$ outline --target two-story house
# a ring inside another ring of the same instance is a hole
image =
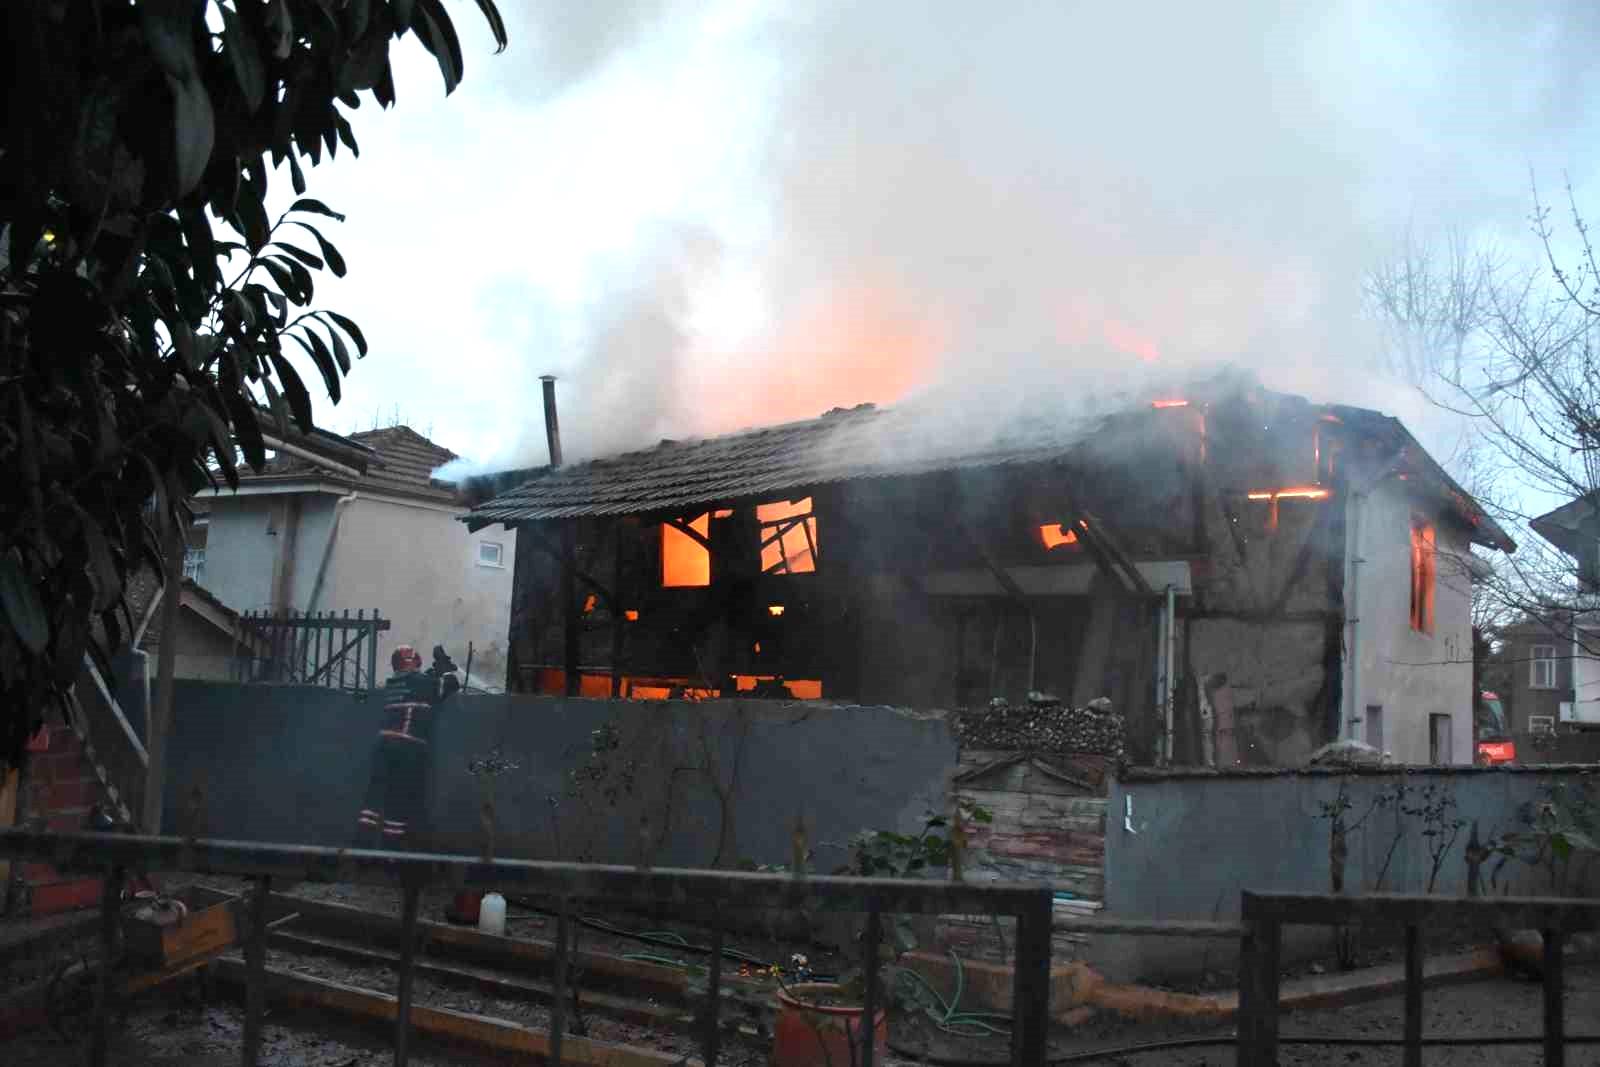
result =
[[[202,494],[207,513],[203,563],[191,549],[188,565],[218,602],[239,614],[300,615],[375,613],[390,624],[377,637],[375,655],[357,665],[364,673],[372,663],[378,679],[361,678],[360,685],[380,683],[395,645],[415,645],[426,659],[432,646],[442,644],[464,669],[471,648],[473,686],[498,690],[505,673],[505,651],[516,544],[512,538],[489,531],[471,533],[458,519],[468,511],[457,486],[434,479],[432,473],[456,455],[404,425],[351,434],[346,441],[366,452],[365,471],[322,452],[279,450],[260,474],[243,468],[237,491],[224,487]]]
[[[1575,728],[1600,727],[1600,493],[1587,494],[1533,520],[1531,526],[1540,536],[1563,552],[1572,561],[1575,592],[1571,603],[1539,623],[1546,633],[1524,639],[1529,664],[1529,686],[1542,685],[1552,674],[1545,655],[1554,658],[1556,681],[1549,689],[1530,689],[1545,696],[1533,696],[1532,714],[1553,716],[1555,721]],[[1519,724],[1528,720],[1518,714]]]

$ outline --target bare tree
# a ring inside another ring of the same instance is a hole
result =
[[[1564,251],[1562,236],[1535,185],[1531,228],[1539,254],[1534,262],[1520,263],[1502,250],[1454,238],[1441,247],[1409,243],[1397,257],[1370,272],[1364,283],[1367,306],[1384,339],[1392,366],[1438,407],[1459,417],[1466,429],[1453,464],[1462,481],[1519,543],[1516,554],[1475,566],[1473,625],[1489,635],[1520,619],[1538,618],[1591,654],[1600,652],[1600,640],[1577,627],[1573,610],[1587,606],[1577,562],[1539,537],[1529,525],[1535,517],[1570,501],[1590,497],[1600,486],[1600,361],[1595,348],[1600,332],[1600,270],[1585,220],[1568,185],[1571,251]]]

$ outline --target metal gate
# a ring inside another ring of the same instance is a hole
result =
[[[311,685],[347,690],[376,689],[381,682],[377,664],[377,635],[391,628],[391,621],[380,617],[378,611],[359,610],[353,617],[347,608],[341,615],[330,612],[308,614],[291,612],[284,614],[246,613],[240,617],[240,632],[237,646],[241,651],[235,661],[235,680],[250,682]]]

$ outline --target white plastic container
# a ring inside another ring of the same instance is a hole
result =
[[[483,896],[479,911],[478,930],[482,933],[503,936],[505,932],[506,904],[505,898],[501,894],[490,892]]]

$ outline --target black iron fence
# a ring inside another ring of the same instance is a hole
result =
[[[1268,1067],[1277,1063],[1279,1045],[1400,1046],[1406,1067],[1420,1067],[1424,1047],[1486,1047],[1543,1044],[1546,1065],[1563,1067],[1567,1045],[1600,1045],[1600,1035],[1566,1035],[1563,1008],[1565,935],[1600,926],[1600,901],[1545,898],[1451,898],[1409,894],[1341,895],[1244,892],[1242,898],[1242,934],[1237,1045],[1239,1067]],[[1398,1038],[1362,1037],[1280,1036],[1278,1023],[1282,927],[1287,924],[1325,925],[1382,924],[1405,927],[1404,1035]],[[1536,930],[1542,934],[1543,1032],[1539,1037],[1488,1035],[1425,1036],[1423,1032],[1423,953],[1421,935],[1424,926],[1452,922],[1496,926],[1503,930]]]
[[[397,1067],[408,1063],[420,893],[427,888],[476,888],[531,893],[560,901],[547,1062],[560,1065],[568,975],[564,964],[574,903],[670,905],[711,925],[715,945],[719,945],[727,912],[733,909],[787,909],[866,913],[863,1037],[856,1064],[873,1067],[875,1018],[884,1000],[876,941],[883,913],[1007,915],[1017,919],[1013,973],[1012,1064],[1034,1067],[1045,1062],[1050,1003],[1050,955],[1053,891],[1045,886],[622,867],[440,855],[347,850],[197,839],[93,834],[57,834],[0,830],[0,856],[49,862],[64,867],[101,870],[106,876],[100,931],[103,959],[111,958],[120,923],[120,888],[125,871],[191,872],[246,877],[255,881],[242,934],[247,977],[241,1063],[258,1064],[265,996],[265,950],[272,879],[395,885],[402,890],[402,936],[394,1046]],[[704,1064],[715,1067],[720,1043],[721,954],[711,953],[702,1038]],[[103,966],[98,975],[90,1064],[104,1067],[108,1050],[112,968]]]
[[[341,613],[245,613],[240,617],[234,675],[237,681],[313,685],[348,690],[376,689],[381,682],[376,658],[378,634],[391,629],[391,620],[381,618],[376,608],[369,616],[364,608],[352,616],[348,608]]]

